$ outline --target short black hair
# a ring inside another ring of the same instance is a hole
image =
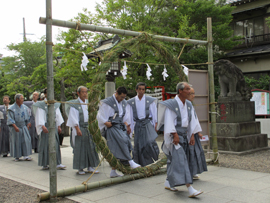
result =
[[[140,86],[144,86],[146,90],[146,83],[142,82],[138,82],[140,83],[137,83],[136,87],[136,91],[139,87]]]
[[[121,95],[123,92],[123,94],[127,94],[127,89],[125,87],[121,86],[122,87],[118,87],[116,91],[118,94],[119,95]]]
[[[43,93],[46,94],[47,94],[47,88],[44,88]]]
[[[9,102],[11,100],[10,97],[11,96],[5,95],[4,94],[3,98],[6,97],[10,98],[9,99]]]

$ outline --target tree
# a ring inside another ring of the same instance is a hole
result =
[[[213,32],[214,58],[215,60],[222,56],[226,50],[230,49],[239,43],[231,38],[233,31],[229,24],[232,20],[232,15],[230,14],[234,8],[229,5],[224,5],[223,2],[217,2],[214,0],[199,0],[195,1],[191,0],[183,1],[185,0],[139,0],[135,1],[127,0],[104,0],[102,4],[98,4],[96,8],[98,12],[98,16],[101,20],[112,27],[136,31],[143,31],[154,34],[170,36],[171,37],[190,38],[200,40],[207,40],[207,28],[206,21],[207,17],[212,17]],[[207,62],[207,48],[204,46],[187,44],[184,49],[180,59],[181,63],[203,63]],[[162,63],[160,58],[157,58],[150,47],[144,46],[133,50],[133,55],[131,60],[145,62]],[[146,80],[145,71],[146,65],[129,64],[131,70],[135,69],[141,73],[137,76],[134,72],[130,72],[132,75],[129,80],[123,81],[118,77],[117,84],[124,84],[127,86],[135,85],[130,80],[134,81]],[[171,91],[175,91],[175,82],[173,85],[169,78],[164,82],[161,74],[163,67],[155,67],[154,76],[154,81],[150,81],[150,84],[161,85],[165,85],[166,89]],[[179,54],[184,45],[180,44],[165,43],[163,44],[173,51],[175,55]],[[172,76],[175,75],[170,67],[166,67],[173,81],[178,80]],[[202,66],[189,66],[189,68],[206,69],[206,65]]]
[[[61,54],[61,62],[58,67],[58,70],[55,76],[62,84],[62,91],[65,91],[65,96],[68,99],[73,99],[76,95],[76,90],[78,86],[82,85],[90,87],[93,75],[98,70],[91,68],[97,66],[97,61],[89,61],[88,66],[89,67],[87,71],[81,71],[80,67],[82,59],[83,53],[87,54],[92,51],[94,46],[98,40],[99,36],[94,34],[90,32],[85,32],[72,29],[67,30],[69,31],[62,31],[58,36],[58,40],[62,42],[58,44],[54,47],[54,52]],[[94,16],[87,9],[83,9],[83,12],[78,14],[75,18],[70,21],[74,21],[87,24],[90,24],[96,20]],[[65,98],[60,99],[64,101]]]
[[[2,94],[7,94],[11,96],[15,95],[17,93],[22,93],[25,97],[29,97],[29,96],[34,90],[38,90],[40,85],[40,81],[34,85],[32,82],[31,76],[35,71],[36,67],[46,63],[46,59],[44,55],[45,53],[45,43],[44,39],[40,39],[42,40],[38,42],[34,42],[26,41],[21,43],[15,44],[13,43],[7,46],[8,50],[15,51],[17,55],[10,57],[4,57],[3,62],[1,80],[2,90],[1,88],[1,96],[3,96]]]
[[[246,85],[251,89],[256,89],[269,90],[269,88],[270,76],[268,75],[262,75],[258,78],[260,79],[256,79],[252,77],[248,76],[243,76],[245,77]]]

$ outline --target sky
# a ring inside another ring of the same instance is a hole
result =
[[[26,38],[31,41],[38,41],[41,37],[46,35],[46,24],[39,24],[39,17],[46,17],[46,0],[1,0],[0,5],[0,27],[1,25],[0,34],[0,54],[3,54],[3,57],[10,56],[14,55],[15,53],[7,50],[6,46],[12,43],[18,43],[23,42],[23,18],[25,18],[25,27],[26,33],[32,34],[34,35],[26,35]],[[93,13],[95,13],[95,9],[96,3],[100,4],[103,0],[52,0],[52,18],[67,21],[75,17],[78,13],[82,12],[82,8],[86,8]],[[59,30],[67,30],[67,28],[62,28],[54,26],[52,28],[53,43],[55,44],[57,35],[59,32]]]

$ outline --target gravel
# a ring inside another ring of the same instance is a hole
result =
[[[27,185],[8,179],[0,176],[0,202],[3,203],[23,203],[25,202],[30,203],[34,203],[38,202],[37,199],[37,194],[39,193],[46,192],[44,191]],[[57,198],[60,200],[57,202],[66,203],[76,203],[75,201],[69,200],[65,198]],[[45,202],[47,201],[42,201]]]
[[[220,154],[219,157],[219,167],[233,168],[259,172],[270,173],[270,150],[267,150],[240,156],[236,155]],[[37,194],[45,191],[11,180],[0,176],[0,203],[25,202],[37,202]],[[77,202],[64,198],[59,198],[58,202],[65,203],[75,203]],[[268,141],[268,146],[270,146],[270,141]]]
[[[246,170],[259,172],[270,173],[270,151],[268,150],[263,150],[265,151],[261,151],[254,153],[240,156],[236,155],[220,154],[219,161],[219,166],[222,167],[240,169]],[[270,146],[270,141],[268,141],[268,146]]]

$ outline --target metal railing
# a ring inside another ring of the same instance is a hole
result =
[[[246,37],[241,39],[235,40],[238,41],[243,42],[237,46],[240,46],[245,44],[249,44],[253,43],[258,44],[263,44],[265,42],[270,42],[270,33],[266,34],[256,35],[250,37]]]

